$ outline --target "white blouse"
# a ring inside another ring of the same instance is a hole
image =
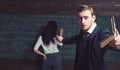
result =
[[[43,49],[45,54],[49,54],[59,52],[59,50],[57,46],[60,45],[58,46],[63,46],[63,43],[58,42],[55,38],[54,41],[55,39],[55,43],[51,42],[50,43],[50,44],[46,46],[47,45],[44,45],[42,40],[42,36],[39,36],[39,37],[34,47],[34,50],[38,50],[41,45]]]

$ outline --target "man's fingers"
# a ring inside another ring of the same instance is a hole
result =
[[[115,29],[115,32],[118,37],[120,35],[117,29]]]
[[[117,29],[115,27],[115,31],[114,36],[116,38],[120,35]]]

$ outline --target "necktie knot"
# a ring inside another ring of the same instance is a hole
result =
[[[83,38],[85,38],[89,37],[90,33],[86,32],[83,34]]]

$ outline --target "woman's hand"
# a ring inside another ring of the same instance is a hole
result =
[[[47,58],[46,54],[45,54],[42,55],[45,61]]]

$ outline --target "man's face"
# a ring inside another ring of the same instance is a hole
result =
[[[89,30],[92,25],[94,22],[96,18],[95,15],[92,15],[90,10],[84,10],[86,11],[79,12],[78,15],[78,22],[83,31],[85,31]]]

